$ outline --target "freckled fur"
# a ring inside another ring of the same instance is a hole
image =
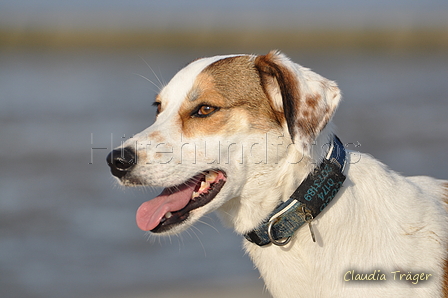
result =
[[[164,139],[163,134],[159,131],[154,131],[152,132],[148,135],[148,139],[151,141],[158,143],[162,142]]]
[[[183,231],[209,212],[217,211],[224,222],[240,234],[250,231],[266,218],[279,202],[286,201],[322,156],[324,148],[332,133],[331,119],[340,101],[340,92],[336,84],[293,62],[279,52],[271,52],[263,56],[242,55],[213,57],[196,60],[179,72],[161,92],[158,98],[162,103],[162,110],[153,125],[133,138],[133,142],[146,143],[148,136],[163,137],[163,143],[172,145],[172,154],[164,152],[164,158],[171,157],[170,162],[158,162],[156,147],[138,148],[137,153],[146,152],[129,175],[143,185],[167,187],[180,184],[201,171],[211,168],[218,168],[227,172],[227,182],[215,198],[208,204],[191,212],[188,220],[166,233],[173,234]],[[308,227],[304,226],[296,232],[291,242],[285,247],[270,245],[261,247],[244,240],[244,247],[260,272],[271,294],[276,298],[295,297],[421,297],[425,298],[448,297],[447,241],[448,237],[448,182],[426,177],[403,177],[368,155],[349,151],[344,186],[331,204],[312,222],[317,242],[312,242]],[[397,282],[359,284],[343,282],[343,274],[349,270],[371,272],[378,269],[386,273],[398,270],[431,273],[433,278],[420,286]],[[200,102],[220,107],[219,111],[207,118],[191,118],[191,112]],[[124,146],[133,146],[130,140]]]
[[[290,134],[295,144],[305,150],[306,154],[311,154],[309,144],[315,140],[321,130],[327,125],[335,111],[339,103],[340,97],[340,93],[335,83],[324,78],[306,68],[292,62],[285,56],[275,51],[273,51],[264,56],[258,56],[255,60],[255,64],[260,73],[265,91],[273,102],[274,107],[282,106]]]

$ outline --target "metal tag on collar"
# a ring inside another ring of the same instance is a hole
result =
[[[302,206],[302,211],[305,217],[305,222],[307,222],[309,227],[313,242],[316,242],[315,235],[312,226],[311,222],[312,222],[314,218],[311,212],[306,206]]]

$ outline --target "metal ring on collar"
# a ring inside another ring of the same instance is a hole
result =
[[[279,241],[275,239],[274,238],[272,235],[272,225],[273,225],[275,220],[273,219],[271,219],[269,223],[267,231],[268,235],[269,238],[271,242],[275,245],[280,246],[284,246],[290,242],[291,238],[291,236],[290,236],[286,238],[282,238],[284,239],[283,241]]]

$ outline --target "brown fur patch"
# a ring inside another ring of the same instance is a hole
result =
[[[197,77],[192,90],[194,90],[194,100],[186,100],[183,102],[179,112],[182,129],[184,135],[190,137],[196,134],[201,135],[219,134],[223,135],[233,133],[235,130],[244,129],[241,125],[242,118],[247,119],[251,129],[256,129],[267,131],[275,127],[279,127],[280,122],[261,86],[259,75],[253,64],[249,56],[238,56],[223,59],[211,64],[202,71]],[[196,117],[192,115],[201,105],[207,105],[219,108],[213,115],[204,118]]]
[[[259,71],[263,88],[266,94],[269,94],[269,89],[275,88],[272,83],[274,79],[278,85],[282,98],[283,112],[287,123],[288,129],[292,139],[295,137],[297,124],[295,119],[298,119],[298,112],[300,108],[300,94],[299,85],[293,73],[276,61],[276,52],[273,51],[263,56],[258,56],[255,60],[255,65]],[[271,103],[273,100],[271,97]]]
[[[179,111],[179,123],[185,136],[219,134],[223,135],[232,133],[239,129],[243,129],[241,123],[247,121],[248,127],[267,131],[286,124],[292,139],[296,140],[301,139],[305,145],[314,139],[330,120],[337,103],[330,105],[327,101],[336,99],[339,94],[339,90],[335,84],[318,76],[310,76],[317,79],[319,84],[307,81],[299,82],[299,74],[288,67],[290,62],[283,60],[279,53],[273,51],[263,56],[240,56],[224,58],[209,65],[197,76],[194,84],[183,102]],[[202,105],[219,108],[216,112],[207,117],[197,117],[195,113]],[[309,93],[301,94],[301,85],[306,90],[310,89]],[[334,98],[325,98],[332,95]]]
[[[304,144],[309,143],[317,136],[330,120],[337,102],[330,107],[329,98],[325,98],[329,92],[333,94],[331,100],[335,100],[339,95],[339,90],[336,85],[321,77],[317,76],[312,76],[320,80],[317,82],[299,81],[300,73],[296,73],[285,65],[285,61],[280,59],[277,52],[271,52],[264,56],[260,56],[255,59],[255,64],[260,73],[265,92],[269,95],[276,86],[281,92],[283,110],[290,135],[293,140],[300,138],[304,141]],[[304,74],[309,70],[303,69]],[[310,90],[308,94],[303,90]],[[278,84],[272,84],[274,80]],[[314,86],[312,91],[310,86]]]
[[[306,96],[306,106],[311,109],[314,110],[318,107],[320,99],[321,99],[321,95],[317,94],[313,95],[309,94],[307,95]]]
[[[148,140],[151,141],[158,143],[162,142],[164,139],[164,138],[160,131],[155,131],[151,133],[148,136]]]

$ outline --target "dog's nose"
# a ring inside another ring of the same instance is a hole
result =
[[[111,173],[118,178],[121,178],[135,166],[136,162],[135,153],[133,149],[129,148],[125,148],[121,149],[112,150],[107,157],[107,163],[111,169]]]

